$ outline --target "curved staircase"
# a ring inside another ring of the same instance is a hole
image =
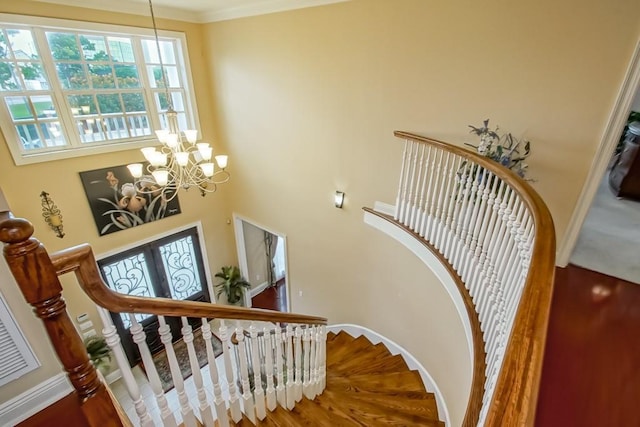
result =
[[[343,331],[337,334],[327,333],[327,383],[325,391],[314,400],[302,399],[291,412],[280,407],[268,414],[266,420],[257,422],[257,426],[289,427],[297,426],[445,426],[443,422],[439,420],[434,395],[426,391],[419,373],[409,369],[401,355],[392,355],[382,343],[374,345],[364,336],[355,338]],[[245,416],[236,426],[254,426]]]
[[[434,396],[426,392],[418,372],[409,370],[401,356],[393,356],[382,344],[374,345],[364,337],[326,333],[327,318],[206,303],[118,294],[102,281],[91,246],[84,244],[49,254],[33,235],[33,224],[0,211],[0,241],[4,242],[4,256],[20,290],[46,328],[54,350],[65,369],[87,423],[93,427],[123,427],[135,422],[144,427],[178,427],[181,420],[185,427],[245,425],[294,426],[387,426],[440,425]],[[465,414],[455,414],[453,424],[468,427],[533,426],[553,284],[555,239],[552,217],[539,195],[513,172],[476,153],[443,142],[402,132],[394,134],[405,141],[396,203],[365,210],[365,222],[395,238],[438,272],[459,314],[473,354],[471,386]],[[95,304],[104,327],[102,332],[114,356],[135,411],[131,420],[124,416],[94,368],[65,305],[59,275],[74,273],[81,288]],[[147,344],[145,328],[136,320],[139,314],[157,316],[180,408],[170,408]],[[131,324],[130,332],[144,362],[153,396],[141,394],[109,312],[127,315]],[[175,317],[183,323],[179,334],[187,345],[197,403],[187,398],[183,375],[172,344],[174,337],[164,317]],[[209,375],[205,378],[199,368],[192,326],[194,318],[200,318],[202,333],[197,339],[206,341]],[[212,332],[220,335],[224,362],[218,370],[212,344]],[[211,319],[221,320],[218,331],[211,331]],[[238,343],[230,342],[233,333]]]

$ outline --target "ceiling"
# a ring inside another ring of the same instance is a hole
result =
[[[202,23],[218,21],[265,14],[341,2],[350,0],[179,0],[152,0],[155,16]],[[144,15],[149,15],[149,5],[148,0],[35,0],[43,2],[129,13]]]

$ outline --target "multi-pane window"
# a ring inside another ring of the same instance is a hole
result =
[[[143,142],[152,139],[153,131],[166,127],[164,112],[168,106],[167,93],[171,96],[172,104],[178,114],[179,124],[183,129],[196,127],[189,84],[186,55],[183,37],[162,37],[159,42],[145,30],[117,27],[118,31],[106,31],[98,24],[84,24],[92,28],[65,28],[61,26],[29,25],[21,23],[2,23],[1,19],[8,15],[0,15],[0,125],[17,164],[59,158],[62,151],[67,158],[71,152],[90,152],[97,147],[107,151],[117,148],[132,148],[122,143]],[[164,79],[161,64],[164,66]]]

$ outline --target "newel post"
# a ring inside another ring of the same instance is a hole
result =
[[[57,355],[81,401],[83,412],[91,426],[123,426],[104,385],[99,378],[96,370],[90,361],[82,340],[78,334],[66,310],[66,304],[62,296],[62,288],[55,269],[44,246],[32,236],[34,229],[29,221],[12,217],[9,212],[0,212],[0,241],[4,242],[4,257],[26,301],[32,306],[37,317],[41,319]]]

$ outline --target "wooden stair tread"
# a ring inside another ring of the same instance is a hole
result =
[[[336,334],[327,333],[327,386],[324,392],[313,400],[304,398],[290,411],[278,406],[273,412],[268,412],[265,420],[257,421],[256,426],[267,427],[293,427],[300,426],[323,427],[433,426],[441,427],[445,426],[438,418],[436,401],[434,395],[426,391],[419,373],[409,369],[402,356],[391,354],[385,345],[381,343],[374,345],[364,336],[354,337],[342,331]],[[250,427],[255,426],[244,416],[238,423],[230,422],[232,426]]]
[[[354,355],[359,353],[361,350],[370,349],[373,345],[364,335],[359,337],[351,340],[352,341],[336,346],[334,342],[330,345],[327,345],[327,366],[334,366],[336,362],[339,362],[343,360],[348,359]]]
[[[340,333],[334,335],[333,339],[327,339],[327,349],[332,348],[338,348],[349,343],[355,339],[347,333],[343,331],[338,332]]]
[[[334,401],[318,397],[313,402],[305,399],[297,404],[295,408],[291,411],[291,415],[300,420],[300,425],[333,427],[334,426],[342,426],[346,427],[353,426],[366,426],[361,421],[352,419],[348,413],[339,408],[339,405]]]
[[[332,371],[341,372],[349,375],[347,376],[373,373],[377,374],[398,372],[410,369],[409,368],[401,355],[397,355],[387,357],[373,360],[368,363],[363,363],[357,366],[346,368],[339,366],[340,365],[333,366]]]
[[[384,394],[358,391],[356,392],[334,391],[327,391],[326,395],[335,397],[339,401],[364,401],[377,404],[395,412],[400,411],[417,415],[422,415],[427,418],[432,419],[438,419],[437,409],[434,396],[430,393],[423,393],[422,396],[410,398],[401,394],[396,395],[392,393]]]
[[[419,374],[415,371],[406,371],[408,372],[389,373],[384,375],[374,376],[369,374],[344,377],[333,374],[327,376],[327,389],[331,389],[334,385],[339,386],[350,385],[359,387],[369,391],[376,391],[383,393],[389,390],[399,390],[424,392],[425,389]]]
[[[346,413],[352,418],[364,423],[364,425],[371,426],[383,425],[402,426],[409,426],[417,425],[424,426],[437,425],[438,421],[436,412],[435,416],[424,411],[415,411],[411,408],[405,408],[400,410],[396,407],[391,407],[385,403],[375,402],[364,400],[347,399],[341,394],[336,394],[326,390],[318,401],[321,406],[323,400],[331,401],[339,409]]]
[[[370,361],[392,356],[388,349],[381,343],[380,343],[364,349],[352,355],[347,359],[337,360],[333,360],[332,363],[328,361],[327,365],[327,369],[332,369],[337,366],[347,369],[353,366],[358,366],[363,363],[366,363]]]

